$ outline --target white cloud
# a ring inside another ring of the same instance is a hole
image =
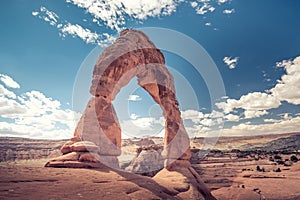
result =
[[[109,0],[105,1],[93,0],[66,0],[66,2],[77,6],[85,11],[85,14],[92,16],[91,22],[95,23],[100,26],[105,26],[114,31],[120,32],[123,29],[127,27],[126,25],[127,21],[134,21],[141,22],[151,17],[155,17],[168,16],[175,12],[178,6],[184,2],[188,2],[184,0],[150,0],[146,1],[142,0]],[[63,37],[67,35],[76,36],[88,43],[93,43],[98,44],[104,47],[114,41],[116,38],[106,33],[97,33],[86,28],[82,25],[69,23],[67,20],[60,20],[59,16],[54,12],[42,6],[39,11],[33,11],[32,15],[41,19],[47,22],[58,29]],[[209,0],[199,0],[197,1],[190,2],[191,7],[195,10],[197,14],[204,15],[215,11],[215,5],[220,5],[228,1],[226,0],[220,0],[216,3],[213,3]],[[84,18],[82,22],[89,23],[89,21]],[[214,30],[218,30],[215,27]]]
[[[37,17],[49,23],[51,26],[55,26],[57,23],[59,19],[59,16],[55,13],[42,6],[41,8],[40,6],[40,12],[36,11],[34,11],[33,10],[32,15]]]
[[[164,129],[164,118],[163,120],[163,124],[161,124],[161,119],[157,119],[152,117],[144,117],[134,118],[136,117],[135,115],[133,119],[127,120],[123,120],[120,124],[122,131],[122,136],[123,138],[134,137],[151,136],[156,136],[161,133],[162,129]]]
[[[205,23],[205,26],[211,26],[213,25],[209,22]]]
[[[223,112],[221,112],[213,110],[209,115],[210,118],[223,118],[224,116]]]
[[[81,26],[82,25],[76,24],[72,24],[68,22],[65,20],[61,21],[57,14],[55,12],[51,11],[44,7],[40,7],[40,12],[32,12],[32,15],[37,17],[47,22],[52,26],[54,26],[59,30],[62,37],[66,37],[68,35],[82,39],[84,42],[88,43],[97,44],[102,47],[105,47],[112,43],[113,43],[116,38],[113,36],[106,33],[99,34]]]
[[[202,120],[201,119],[200,124],[201,124],[205,126],[209,126],[207,127],[215,125],[215,121],[213,119],[207,118]]]
[[[202,15],[206,14],[206,13],[215,11],[215,7],[214,7],[208,3],[204,2],[206,3],[204,3],[200,6],[197,6],[196,9],[195,8],[197,14]]]
[[[239,108],[250,111],[259,111],[268,110],[274,108],[278,108],[281,104],[280,100],[278,99],[274,96],[273,95],[259,92],[253,92],[242,96],[239,100],[232,99],[228,99],[224,102],[216,103],[216,106],[221,109],[226,113],[230,113],[231,112],[235,110],[233,109]],[[247,115],[250,116],[250,115],[251,114]]]
[[[0,85],[0,116],[2,121],[0,123],[0,136],[18,136],[35,138],[58,139],[71,137],[73,133],[76,124],[75,123],[81,115],[69,109],[62,109],[59,101],[45,96],[44,94],[38,91],[34,91],[26,92],[20,95],[17,95]]]
[[[203,115],[204,114],[200,112],[195,110],[184,110],[186,111],[181,111],[181,117],[184,119],[192,119],[196,117],[197,118],[199,118],[200,115],[202,119]],[[198,114],[201,113],[201,115]]]
[[[241,118],[237,115],[231,114],[229,114],[225,116],[225,118],[227,121],[238,122],[240,119]]]
[[[274,119],[264,119],[264,122],[269,123],[276,123],[281,121],[282,120]]]
[[[4,96],[15,99],[16,98],[16,94],[14,92],[10,91],[4,87],[4,86],[0,84],[0,97]]]
[[[33,16],[37,16],[39,13],[40,12],[34,11],[32,13]]]
[[[224,12],[222,13],[227,14],[231,14],[235,12],[235,9],[226,9],[222,11]]]
[[[133,114],[130,115],[130,119],[135,120],[138,118],[138,115],[137,115],[133,113]]]
[[[281,118],[286,120],[287,119],[293,118],[290,116],[290,113],[283,113],[278,116],[281,116]]]
[[[154,0],[148,1],[138,0],[134,1],[130,0],[110,0],[106,1],[88,0],[67,0],[67,2],[76,5],[81,8],[85,9],[86,12],[90,14],[94,17],[94,21],[100,21],[104,24],[111,29],[115,30],[120,31],[122,26],[126,23],[126,16],[139,20],[144,20],[150,17],[156,17],[160,16],[169,15],[176,11],[177,5],[183,0]]]
[[[0,74],[0,80],[7,86],[5,87],[14,88],[20,88],[20,85],[9,76],[4,74]]]
[[[230,68],[228,69],[235,69],[238,62],[239,57],[238,59],[238,57],[231,58],[233,57],[224,57],[223,60],[225,64]]]
[[[300,103],[300,56],[291,61],[284,61],[277,64],[278,67],[283,67],[286,71],[286,75],[285,73],[274,87],[267,91],[269,93],[261,92],[254,92],[244,95],[238,100],[232,99],[228,99],[224,102],[221,102],[216,104],[218,108],[222,109],[225,113],[229,113],[233,111],[237,108],[242,108],[248,112],[243,113],[250,118],[250,116],[259,116],[267,114],[266,111],[273,108],[278,108],[281,104],[282,100],[292,104],[299,105]],[[261,112],[254,112],[259,111]]]
[[[190,3],[193,8],[194,8],[198,6],[198,3],[196,2],[192,2]]]
[[[244,113],[246,119],[253,118],[257,118],[263,116],[263,115],[267,115],[269,113],[265,110],[260,111],[262,110],[245,110]]]
[[[190,3],[191,6],[194,10],[195,8],[196,13],[200,15],[206,15],[215,11],[218,7],[222,7],[223,5],[224,4],[231,1],[232,0],[218,0],[214,1],[210,0],[198,0],[198,2],[194,1]],[[227,10],[223,10],[223,13],[230,14],[234,12],[234,9],[228,10],[230,9],[225,9]],[[219,30],[216,28],[214,28],[214,30]]]
[[[143,99],[138,95],[129,95],[128,99],[126,100],[131,101],[140,101]]]
[[[27,111],[26,107],[23,105],[22,105],[14,99],[11,99],[4,96],[0,96],[0,116],[1,116],[5,118],[16,118],[21,115],[24,115]]]
[[[281,80],[278,80],[277,83],[274,88],[270,89],[270,92],[275,96],[282,101],[287,101],[287,102],[292,104],[299,105],[300,103],[300,56],[298,57],[297,57],[293,60],[289,61],[285,61],[278,63],[277,62],[277,67],[282,67],[285,69],[286,73],[281,78]]]
[[[97,44],[102,47],[105,47],[112,43],[113,43],[116,38],[106,33],[100,34],[99,34],[95,32],[94,33],[90,30],[81,26],[77,24],[74,25],[74,24],[67,23],[66,25],[62,25],[60,30],[62,34],[63,37],[67,37],[65,36],[70,35],[74,37],[78,37],[84,41],[88,44],[90,43]]]
[[[230,0],[217,0],[218,2],[218,3],[222,4],[228,2]]]
[[[115,39],[114,37],[106,33],[102,34],[98,34],[94,32],[94,33],[90,30],[81,26],[77,24],[74,25],[74,24],[67,23],[66,25],[62,26],[61,31],[63,37],[65,37],[68,35],[70,35],[74,37],[78,37],[87,43],[94,43],[104,47],[112,43]]]
[[[227,128],[222,130],[219,130],[223,136],[241,136],[250,135],[271,134],[276,134],[294,132],[299,132],[300,128],[300,116],[289,119],[277,121],[278,120],[268,120],[266,121],[271,123],[255,124],[243,123],[236,126],[232,126],[231,128]]]
[[[224,102],[217,103],[216,106],[227,114],[224,118],[230,121],[233,119],[232,112],[240,112],[236,109],[243,109],[244,113],[245,119],[258,118],[263,116],[269,114],[268,110],[277,108],[285,101],[292,104],[299,105],[300,103],[300,56],[292,60],[277,63],[277,67],[284,67],[286,74],[284,74],[274,87],[265,92],[252,92],[242,96],[240,99],[228,99]],[[288,113],[283,113],[279,115],[282,119],[263,119],[264,123],[259,124],[243,123],[223,130],[222,133],[230,135],[238,135],[261,134],[282,133],[299,131],[300,129],[299,125],[300,119],[299,114],[295,114],[294,117]],[[264,70],[262,74],[266,74]],[[239,120],[237,116],[235,120]]]

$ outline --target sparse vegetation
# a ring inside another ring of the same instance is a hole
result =
[[[264,167],[260,168],[260,166],[257,166],[256,169],[258,172],[265,172],[265,168]]]
[[[290,158],[291,161],[294,162],[298,162],[300,160],[296,157],[298,156],[292,155]]]
[[[274,158],[276,160],[281,160],[283,158],[279,155],[275,155]]]
[[[279,168],[278,167],[277,169],[273,171],[277,172],[281,172],[281,169]]]

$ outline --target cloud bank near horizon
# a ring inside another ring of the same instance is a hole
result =
[[[33,90],[20,94],[16,93],[21,86],[12,78],[8,75],[0,74],[0,136],[6,136],[23,137],[45,139],[63,139],[70,138],[73,134],[76,123],[80,116],[80,113],[75,112],[70,109],[63,109],[60,101],[52,99],[51,97],[46,97],[42,92]]]

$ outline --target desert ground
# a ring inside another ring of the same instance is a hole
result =
[[[59,154],[59,148],[65,141],[42,141],[17,138],[1,138],[0,148],[1,152],[0,173],[0,199],[118,199],[179,199],[172,192],[160,185],[151,178],[152,174],[135,174],[125,169],[115,170],[104,166],[97,169],[47,168],[43,166],[50,158]],[[192,165],[217,199],[250,199],[292,200],[300,199],[300,163],[299,159],[300,133],[291,133],[290,134],[244,137],[220,138],[214,148],[203,158],[197,159],[201,149],[201,137],[190,140],[193,154],[191,160]],[[128,152],[134,152],[137,148],[151,144],[160,145],[162,141],[158,138],[150,139],[136,139],[123,142],[123,148]],[[131,159],[131,155],[123,155],[123,166],[128,166],[126,159]]]

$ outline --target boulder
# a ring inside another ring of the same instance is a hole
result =
[[[134,158],[130,164],[126,169],[126,171],[129,171],[134,173],[139,174],[150,176],[152,177],[153,176],[160,170],[164,167],[164,160],[161,155],[161,150],[149,149],[147,150],[141,150],[137,156],[138,157]]]

